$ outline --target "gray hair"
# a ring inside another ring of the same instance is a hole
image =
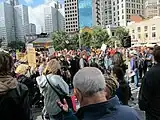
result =
[[[82,69],[77,72],[73,79],[73,83],[74,87],[78,89],[79,90],[80,90],[81,94],[84,94],[82,95],[89,97],[87,96],[91,96],[96,93],[104,90],[105,88],[105,80],[104,76],[100,70],[96,68],[92,67],[86,67]]]

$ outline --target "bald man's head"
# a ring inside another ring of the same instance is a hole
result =
[[[90,96],[96,93],[105,89],[105,80],[104,76],[100,70],[96,68],[92,67],[86,67],[78,71],[74,77],[73,82],[74,87],[81,91],[82,94],[86,96]]]

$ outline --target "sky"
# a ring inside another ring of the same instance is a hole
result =
[[[25,5],[29,6],[28,7],[29,21],[29,23],[32,23],[36,25],[36,29],[37,33],[41,33],[42,31],[41,31],[43,27],[43,31],[44,30],[44,8],[47,4],[48,7],[48,5],[50,6],[54,6],[54,3],[58,0],[19,0],[19,3]],[[61,9],[60,11],[64,16],[64,9]],[[64,0],[59,0],[59,2],[63,4]]]
[[[58,1],[56,0],[19,0],[20,4],[23,4],[29,6],[35,7],[39,5],[43,4],[48,1]],[[57,0],[61,3],[63,3],[64,0]]]

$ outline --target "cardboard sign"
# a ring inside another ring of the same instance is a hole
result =
[[[16,59],[18,60],[22,59],[25,55],[26,54],[22,53],[18,52],[20,53],[16,53]]]
[[[105,52],[107,45],[103,44],[102,43],[101,50]]]
[[[52,54],[56,51],[54,50],[56,49],[52,48],[47,49],[49,50],[49,55],[54,55]]]
[[[33,48],[33,44],[31,43],[27,44],[26,43],[27,52],[28,50]]]
[[[36,66],[36,53],[35,48],[29,48],[27,52],[28,63],[29,65],[30,66],[35,68]]]

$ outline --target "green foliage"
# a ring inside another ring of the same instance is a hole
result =
[[[8,47],[12,49],[16,49],[14,50],[18,49],[21,49],[25,48],[25,43],[21,41],[10,41],[12,42],[8,43]]]
[[[69,33],[64,32],[56,31],[58,32],[54,32],[52,36],[53,44],[53,45],[55,49],[55,50],[70,49],[77,49],[78,43],[78,39],[77,35],[73,35],[75,36],[71,35],[67,34]]]
[[[116,30],[116,36],[119,41],[120,39],[121,44],[122,42],[122,41],[124,38],[125,37],[129,36],[129,30],[127,30],[123,27],[118,27]]]
[[[90,47],[91,45],[92,36],[91,33],[87,32],[82,32],[80,36],[81,44],[83,46],[85,46]]]
[[[108,30],[103,29],[100,27],[93,27],[92,37],[93,36],[92,42],[92,46],[96,48],[100,48],[103,43],[106,44],[107,43],[109,39],[109,35],[107,31]]]

